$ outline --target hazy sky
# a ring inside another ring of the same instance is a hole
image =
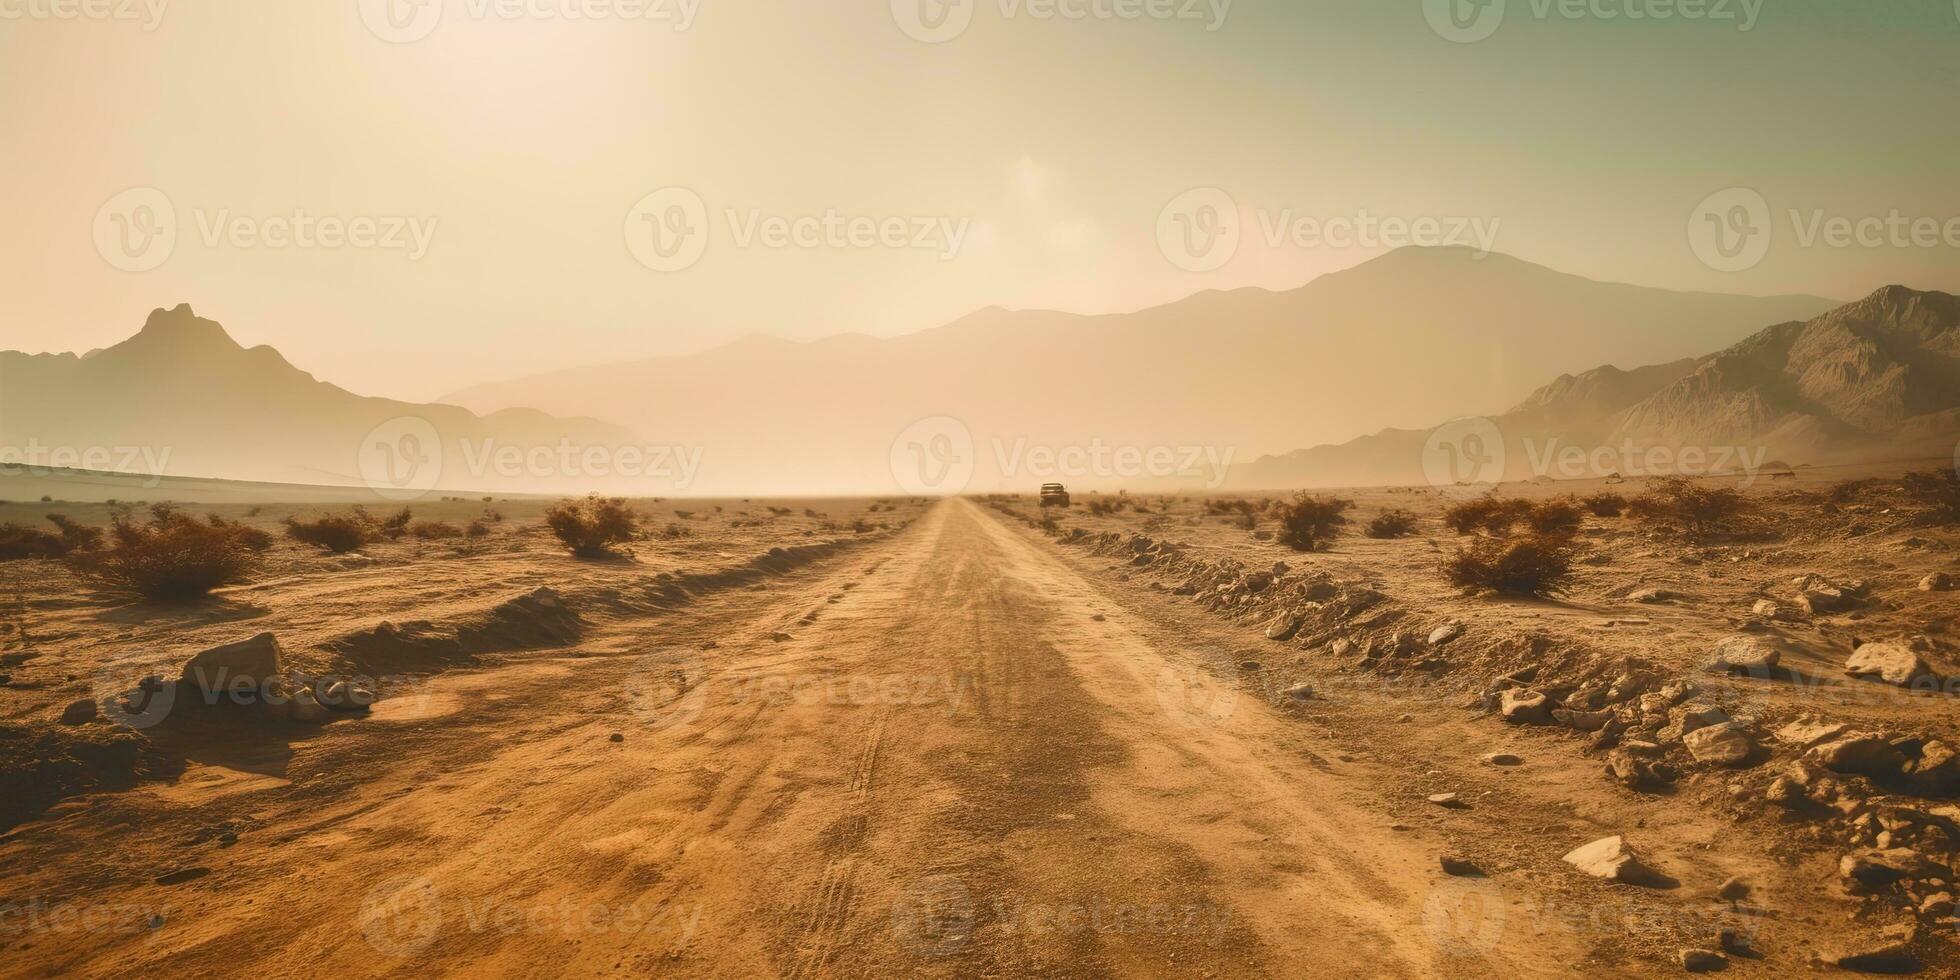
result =
[[[987,305],[1105,311],[1139,308],[1212,286],[1292,286],[1397,244],[1396,233],[1341,235],[1363,213],[1485,235],[1498,250],[1589,276],[1682,288],[1855,297],[1889,281],[1959,292],[1960,158],[1960,14],[1954,1],[1520,0],[1451,18],[1443,0],[635,0],[453,0],[418,11],[415,0],[0,0],[0,258],[7,305],[0,348],[83,351],[127,337],[151,308],[187,301],[249,344],[270,343],[316,375],[365,393],[424,400],[473,382],[622,357],[696,350],[754,332],[794,337],[921,330]],[[1209,213],[1163,214],[1193,188],[1238,210],[1240,243],[1222,264],[1166,254],[1211,229]],[[1896,214],[1906,223],[1830,245],[1831,223]],[[1689,233],[1733,235],[1767,216],[1768,252]]]

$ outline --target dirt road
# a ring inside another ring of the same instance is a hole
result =
[[[99,798],[14,833],[0,848],[14,896],[42,896],[42,917],[93,909],[105,925],[20,932],[0,973],[382,974],[469,970],[523,976],[586,974],[761,976],[1253,975],[1320,976],[1569,975],[1582,949],[1559,930],[1504,928],[1502,898],[1441,874],[1437,833],[1396,821],[1385,801],[1409,796],[1266,701],[1239,690],[1215,624],[1170,608],[1139,610],[1027,535],[967,501],[950,500],[885,542],[664,619],[612,622],[574,651],[451,675],[255,766],[248,752],[196,767],[179,784]],[[152,877],[181,866],[191,879],[159,884]],[[229,847],[208,842],[225,827],[240,834]]]

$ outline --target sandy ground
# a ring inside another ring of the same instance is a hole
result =
[[[4,975],[426,973],[870,976],[943,975],[1646,976],[1680,972],[1672,957],[1729,927],[1751,937],[1767,958],[1734,960],[1731,976],[1782,976],[1807,966],[1811,950],[1864,937],[1875,925],[1829,888],[1837,853],[1735,818],[1718,775],[1657,796],[1610,785],[1569,733],[1503,727],[1469,709],[1458,687],[1353,682],[1094,553],[1062,544],[972,500],[886,510],[887,529],[846,530],[866,503],[798,503],[773,523],[731,528],[736,502],[673,547],[647,547],[637,563],[578,563],[511,529],[495,554],[406,549],[358,561],[289,554],[281,570],[197,613],[114,607],[34,581],[16,589],[37,650],[4,696],[9,720],[42,720],[79,688],[102,651],[162,668],[203,647],[271,628],[302,661],[325,663],[336,642],[381,620],[467,621],[490,604],[546,585],[583,618],[576,640],[425,665],[367,716],[296,731],[189,713],[148,730],[182,769],[129,790],[79,796],[0,837],[0,880],[7,881]],[[1345,563],[1442,616],[1530,619],[1596,636],[1600,619],[1644,618],[1623,642],[1665,651],[1696,614],[1720,622],[1754,579],[1702,575],[1708,566],[1589,569],[1586,588],[1563,604],[1479,604],[1421,584],[1433,557],[1365,552],[1427,544],[1349,539],[1315,562]],[[1659,891],[1597,882],[1560,863],[1572,846],[1620,833],[1682,885]],[[1265,560],[1272,545],[1179,499],[1151,532]],[[1706,585],[1663,626],[1648,605],[1631,618],[1609,592],[1664,570]],[[1738,874],[1755,882],[1758,897],[1738,907],[1712,897],[1717,884]],[[1296,703],[1274,689],[1302,679],[1328,695]],[[808,545],[796,562],[756,562],[769,547]],[[1067,522],[1133,527],[1135,514],[1093,519],[1076,509]],[[1445,875],[1442,857],[1474,861],[1482,876]],[[1494,767],[1482,755],[1514,751],[1523,765]],[[1883,557],[1888,582],[1919,567]],[[1437,792],[1459,793],[1462,810],[1426,803]],[[1240,665],[1265,660],[1256,682]]]

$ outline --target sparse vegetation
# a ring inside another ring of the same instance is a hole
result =
[[[0,526],[0,562],[30,559],[58,559],[74,551],[91,549],[98,546],[103,533],[101,528],[80,524],[62,514],[49,514],[45,519],[57,529],[52,532],[33,527],[11,523]]]
[[[583,501],[568,501],[551,507],[545,514],[546,524],[557,538],[577,557],[592,559],[619,557],[616,546],[630,541],[637,535],[640,519],[621,498],[604,498],[595,494]]]
[[[1677,527],[1690,537],[1705,537],[1728,528],[1747,510],[1747,501],[1738,491],[1728,488],[1710,488],[1681,477],[1658,478],[1638,497],[1629,503],[1628,510],[1635,516],[1649,522],[1667,524]]]
[[[1523,521],[1533,534],[1543,537],[1568,537],[1577,533],[1583,525],[1583,514],[1578,505],[1569,497],[1542,501],[1532,506],[1522,516]]]
[[[369,543],[371,523],[358,514],[352,515],[324,515],[311,521],[303,522],[289,516],[283,523],[288,537],[303,544],[321,548],[332,554],[343,554],[355,551]]]
[[[408,529],[409,536],[421,541],[446,540],[463,536],[463,531],[451,523],[440,521],[421,521],[410,525]]]
[[[1627,505],[1627,499],[1620,494],[1602,491],[1583,498],[1582,503],[1588,512],[1595,516],[1605,518],[1621,517]]]
[[[1918,471],[1907,473],[1903,479],[1903,487],[1908,499],[1929,509],[1929,517],[1942,524],[1960,524],[1960,473],[1946,468],[1932,471]]]
[[[1276,516],[1280,526],[1276,537],[1281,544],[1298,551],[1318,551],[1331,541],[1339,527],[1349,523],[1344,513],[1353,506],[1354,502],[1329,496],[1309,495],[1302,492],[1292,502],[1280,505]]]
[[[217,588],[244,580],[257,565],[262,546],[271,544],[264,532],[213,516],[201,521],[161,504],[151,509],[151,519],[144,524],[119,516],[110,527],[107,547],[74,552],[66,560],[78,574],[117,590],[132,592],[153,599],[189,599],[203,596]]]
[[[1398,508],[1382,512],[1372,519],[1364,529],[1364,534],[1368,537],[1378,539],[1390,539],[1404,536],[1412,532],[1418,524],[1418,518],[1413,512]]]
[[[1556,595],[1566,591],[1571,572],[1572,556],[1569,544],[1562,538],[1530,536],[1513,539],[1478,537],[1444,560],[1442,570],[1445,579],[1456,587],[1468,590],[1488,590],[1511,595],[1540,596]]]

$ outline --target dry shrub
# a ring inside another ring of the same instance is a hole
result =
[[[1627,506],[1627,499],[1618,493],[1602,492],[1586,496],[1581,502],[1588,512],[1597,517],[1609,518],[1620,517]]]
[[[1411,533],[1417,525],[1418,519],[1415,514],[1407,510],[1398,508],[1383,512],[1371,520],[1364,532],[1369,538],[1384,539],[1397,538]]]
[[[1562,538],[1533,536],[1513,539],[1479,537],[1444,560],[1441,572],[1450,584],[1466,590],[1488,590],[1511,595],[1548,596],[1565,592],[1571,574],[1572,556],[1569,544]]]
[[[1583,524],[1583,514],[1577,504],[1569,498],[1560,498],[1540,502],[1530,507],[1529,511],[1523,514],[1523,521],[1533,534],[1543,537],[1568,537],[1577,533]]]
[[[582,501],[568,501],[551,507],[545,514],[546,525],[561,542],[576,556],[583,558],[609,558],[620,556],[615,546],[632,540],[638,533],[639,517],[628,508],[624,499],[601,497],[595,494]]]
[[[1703,537],[1728,529],[1747,509],[1747,500],[1735,489],[1705,487],[1685,478],[1667,477],[1655,480],[1641,495],[1629,503],[1629,511],[1637,517],[1650,522],[1674,525],[1692,537]]]
[[[324,549],[333,554],[343,554],[358,550],[371,540],[371,522],[362,519],[363,515],[333,515],[329,514],[304,523],[288,516],[284,521],[287,536],[295,541]]]
[[[1507,535],[1517,523],[1530,517],[1534,509],[1530,501],[1516,498],[1505,499],[1489,496],[1485,496],[1447,507],[1443,515],[1444,523],[1459,535],[1467,535],[1479,530],[1495,535]]]
[[[1354,502],[1329,496],[1318,496],[1301,493],[1292,501],[1276,508],[1276,518],[1280,526],[1277,536],[1279,543],[1298,551],[1314,551],[1324,547],[1335,535],[1339,527],[1349,523],[1344,513],[1353,506]]]
[[[1907,472],[1902,481],[1907,498],[1929,509],[1928,518],[1943,524],[1960,524],[1960,474],[1953,470],[1940,469],[1931,471]]]
[[[445,540],[459,538],[464,532],[451,523],[440,521],[421,521],[408,526],[408,535],[420,541]]]
[[[357,517],[370,525],[374,534],[390,540],[397,540],[407,533],[413,519],[412,512],[408,507],[386,518],[377,519],[372,517],[360,505],[354,508]]]
[[[132,592],[152,599],[186,599],[200,597],[217,588],[244,580],[258,564],[261,550],[271,543],[266,533],[212,516],[202,522],[163,505],[155,506],[147,523],[140,524],[121,516],[113,519],[106,548],[72,553],[67,560],[76,573],[117,590]]]
[[[46,520],[57,529],[53,532],[14,523],[0,525],[0,562],[29,559],[57,559],[76,551],[98,547],[103,533],[101,528],[80,524],[61,514],[47,515]]]

